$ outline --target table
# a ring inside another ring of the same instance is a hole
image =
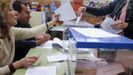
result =
[[[27,56],[39,56],[39,59],[37,60],[38,62],[33,65],[40,66],[48,66],[53,65],[51,66],[56,66],[57,70],[56,68],[57,71],[56,72],[57,74],[55,75],[68,75],[69,74],[68,69],[68,62],[67,61],[61,62],[48,63],[47,57],[45,56],[49,55],[53,55],[56,54],[61,53],[61,52],[55,49],[48,49],[38,48],[34,48],[32,49],[28,52]],[[25,75],[26,69],[20,69],[16,70],[16,72],[12,75]]]

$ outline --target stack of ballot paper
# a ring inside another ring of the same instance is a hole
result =
[[[56,66],[45,66],[43,67],[32,67],[28,68],[25,74],[26,75],[56,75]]]

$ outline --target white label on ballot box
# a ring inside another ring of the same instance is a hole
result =
[[[56,75],[56,66],[46,66],[42,67],[38,67],[28,68],[25,75]]]
[[[113,37],[121,37],[119,35],[113,34],[103,30],[95,28],[73,28],[74,30],[89,38],[89,37],[92,38],[107,38],[110,37],[108,38]]]

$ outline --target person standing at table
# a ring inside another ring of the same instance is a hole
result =
[[[115,24],[111,26],[115,29],[123,29],[124,35],[125,36],[131,39],[133,39],[133,0],[114,0],[114,1],[103,7],[99,8],[87,7],[88,6],[84,7],[80,7],[78,11],[78,15],[79,14],[82,12],[86,12],[92,14],[96,16],[103,16],[108,15],[115,20]]]
[[[37,56],[32,56],[23,58],[20,60],[13,63],[12,63],[15,51],[15,40],[19,40],[23,39],[30,38],[43,33],[47,31],[48,30],[48,26],[53,26],[56,22],[58,18],[58,16],[57,15],[53,15],[53,17],[52,21],[48,22],[47,24],[45,23],[41,25],[37,26],[33,28],[18,28],[12,27],[17,24],[17,14],[18,14],[17,12],[13,10],[12,6],[13,0],[0,0],[0,75],[12,75],[13,71],[14,73],[16,69],[25,68],[26,68],[32,65],[38,58]]]
[[[50,35],[48,34],[42,34],[44,35],[40,35],[29,39],[19,40],[15,41],[15,52],[14,61],[20,60],[21,58],[25,57],[28,52],[31,48],[35,47],[49,40],[50,39]],[[31,28],[31,25],[29,23],[29,19],[31,18],[30,13],[30,9],[28,7],[28,3],[24,1],[19,0],[15,0],[17,1],[14,1],[13,6],[14,10],[18,12],[18,16],[17,25],[16,23],[15,27],[27,28]]]

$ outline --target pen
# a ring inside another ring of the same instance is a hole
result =
[[[59,62],[64,62],[64,60],[59,60],[61,61],[56,61]]]

